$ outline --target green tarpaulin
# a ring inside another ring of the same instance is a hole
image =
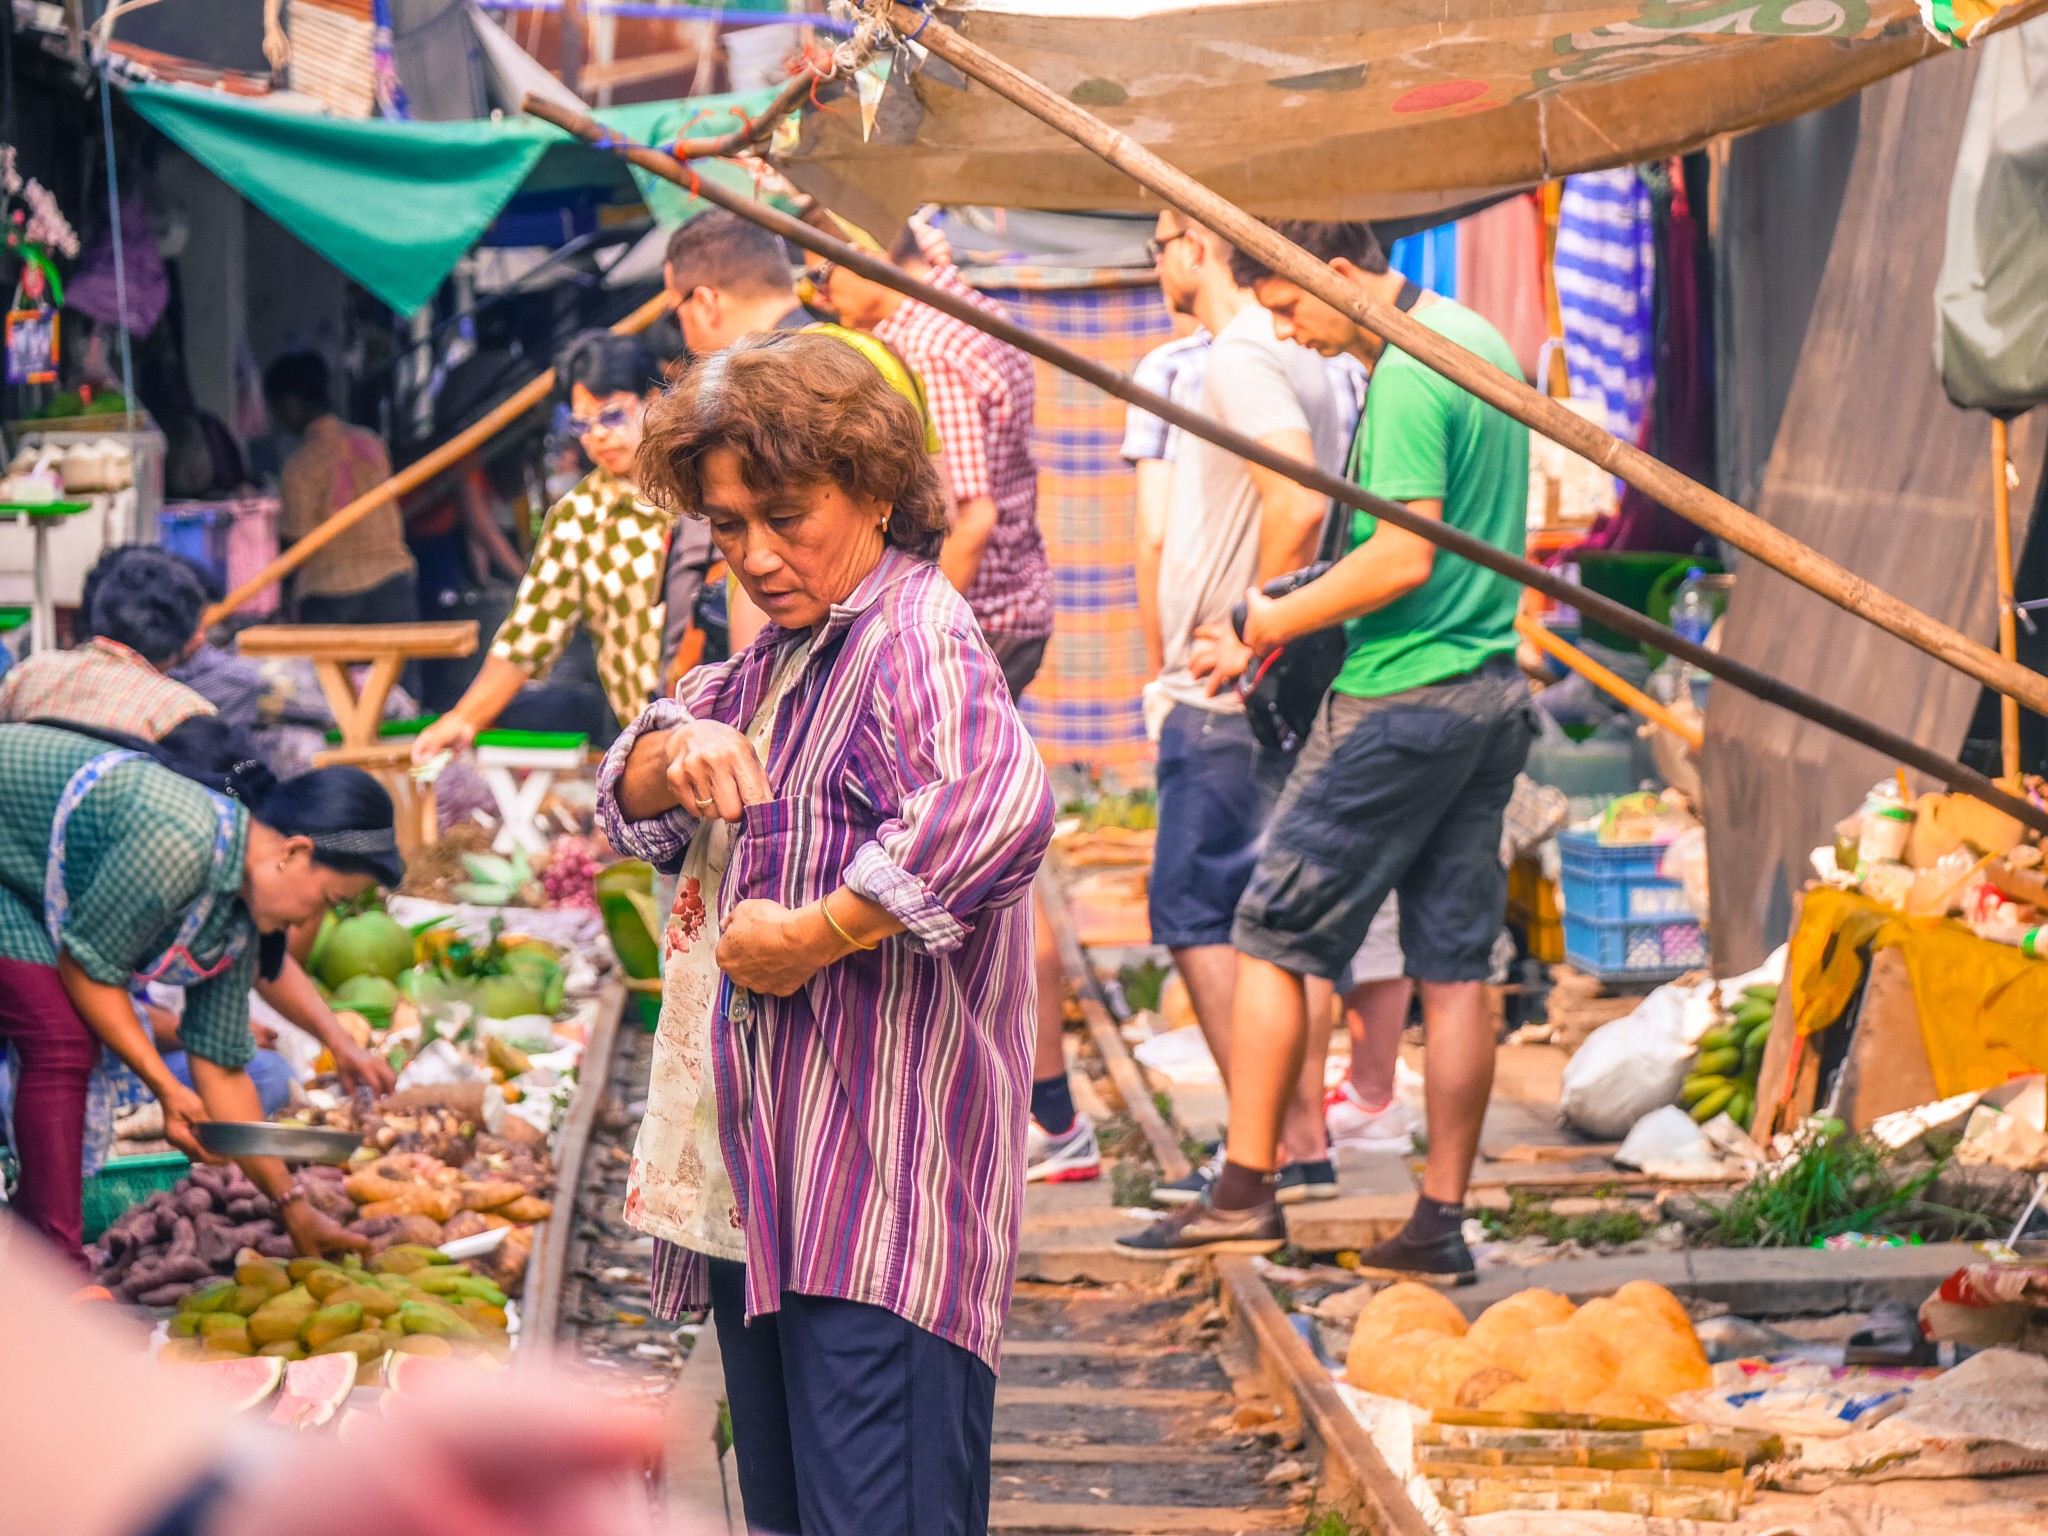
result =
[[[591,181],[608,182],[617,172],[600,151],[576,149],[561,131],[529,118],[443,122],[351,120],[286,110],[188,86],[139,84],[128,88],[127,99],[146,120],[342,271],[396,310],[408,315],[429,300],[461,255],[474,245],[548,152],[587,156]],[[687,124],[691,136],[715,135],[740,125],[738,114],[764,111],[774,92],[767,91],[618,107],[597,114],[613,132],[641,143],[664,143]],[[651,211],[664,226],[682,222],[707,206],[671,185],[634,173]],[[699,173],[745,190],[752,185],[744,169],[721,162]]]

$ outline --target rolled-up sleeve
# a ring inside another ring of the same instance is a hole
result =
[[[850,890],[882,906],[904,924],[912,941],[935,955],[957,948],[971,931],[977,912],[1013,902],[1029,887],[1050,841],[1054,811],[1046,771],[1008,697],[999,667],[979,637],[942,624],[903,629],[883,654],[877,677],[877,694],[890,702],[877,723],[896,790],[896,812],[857,850],[843,877]]]
[[[635,745],[647,734],[671,729],[695,718],[682,704],[672,699],[658,699],[624,730],[605,755],[598,772],[597,820],[614,850],[646,861],[667,874],[678,870],[700,819],[678,807],[646,820],[629,819],[618,803],[618,788]]]

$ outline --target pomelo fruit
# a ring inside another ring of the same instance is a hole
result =
[[[343,983],[357,976],[376,975],[394,983],[398,975],[414,963],[414,944],[407,930],[384,912],[374,910],[338,922],[320,955],[320,978],[338,993]]]
[[[242,1358],[203,1361],[179,1366],[186,1379],[199,1381],[234,1411],[245,1412],[261,1406],[274,1394],[286,1370],[286,1362],[273,1357],[252,1356]]]
[[[377,974],[362,974],[350,978],[336,986],[329,1000],[331,1006],[338,1011],[345,1010],[356,1012],[374,1026],[381,1028],[389,1026],[394,1008],[403,996],[395,982]]]
[[[346,1401],[355,1384],[357,1360],[353,1354],[338,1353],[279,1363],[284,1370],[285,1392],[269,1415],[270,1422],[286,1427],[314,1428],[327,1423]]]
[[[544,1012],[542,989],[525,975],[507,975],[486,978],[477,984],[471,995],[474,1006],[483,1017],[499,1019],[517,1018]]]

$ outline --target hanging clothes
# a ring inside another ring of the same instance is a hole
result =
[[[1608,430],[1628,443],[1638,440],[1654,375],[1655,219],[1650,192],[1632,168],[1568,177],[1561,197],[1554,269],[1564,324],[1572,394],[1605,402]]]
[[[1709,319],[1704,313],[1700,266],[1703,231],[1693,212],[1681,161],[1673,160],[1649,179],[1655,212],[1656,258],[1654,382],[1637,443],[1654,456],[1694,479],[1709,480],[1714,472],[1715,426]],[[1614,550],[1692,552],[1705,537],[1701,529],[1632,486],[1625,486],[1614,518],[1598,527],[1588,546]]]
[[[1458,299],[1458,224],[1448,223],[1396,240],[1387,253],[1390,265],[1419,286],[1448,298]]]
[[[1457,222],[1457,300],[1491,322],[1505,338],[1527,378],[1540,384],[1537,373],[1539,354],[1547,336],[1542,267],[1544,246],[1541,209],[1534,194],[1519,194]]]

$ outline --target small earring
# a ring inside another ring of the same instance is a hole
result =
[[[277,865],[278,872],[283,872],[286,867],[286,860],[280,860]]]

